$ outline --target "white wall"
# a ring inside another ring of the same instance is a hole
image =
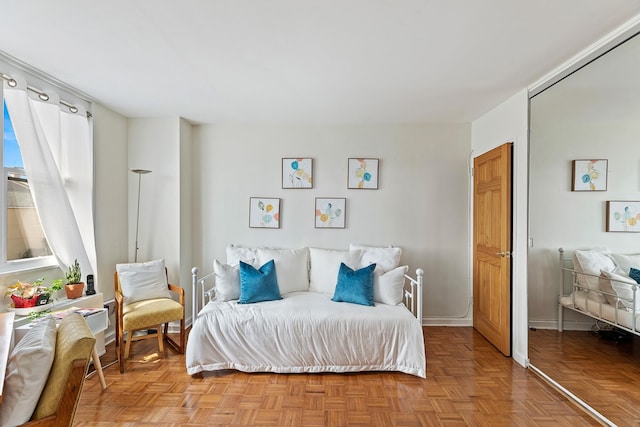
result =
[[[128,224],[127,209],[127,177],[128,171],[127,148],[127,119],[123,116],[95,103],[92,110],[93,118],[95,195],[94,210],[96,250],[97,258],[96,290],[103,293],[104,301],[114,299],[113,275],[116,263],[125,262],[129,243],[127,231]]]
[[[472,123],[472,145],[474,158],[496,147],[508,142],[513,142],[513,202],[512,291],[512,355],[515,361],[525,367],[527,356],[527,200],[528,152],[528,96],[527,91],[523,89]]]
[[[469,300],[468,251],[469,238],[468,207],[469,179],[466,161],[470,151],[470,129],[468,124],[448,125],[202,125],[194,128],[193,169],[194,213],[194,264],[205,274],[211,271],[213,258],[225,260],[225,249],[228,244],[285,247],[313,246],[326,248],[347,249],[350,242],[375,245],[395,245],[403,248],[402,262],[414,270],[419,267],[425,269],[424,315],[426,324],[470,324]],[[285,190],[281,188],[281,161],[282,157],[313,157],[314,188],[309,190]],[[348,190],[346,169],[348,157],[380,158],[379,190]],[[314,229],[314,197],[347,197],[346,229]],[[281,198],[281,229],[250,229],[248,225],[249,200],[251,196]]]
[[[190,210],[190,178],[189,167],[191,159],[190,146],[191,126],[182,118],[128,118],[128,169],[144,169],[153,171],[140,177],[140,218],[138,228],[138,262],[164,258],[169,274],[169,282],[183,286],[186,294],[186,312],[188,317],[190,311],[190,260],[191,236],[190,232],[182,233],[190,228],[184,218],[191,218]],[[128,213],[129,263],[135,260],[136,219],[139,175],[128,171]]]

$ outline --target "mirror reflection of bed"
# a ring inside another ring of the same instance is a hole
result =
[[[605,248],[615,253],[626,254],[640,254],[640,235],[636,232],[606,232],[606,201],[640,201],[640,64],[640,36],[636,36],[618,46],[549,88],[533,96],[530,101],[530,159],[529,200],[530,242],[528,266],[529,358],[533,367],[618,426],[640,425],[640,335],[624,332],[572,310],[563,309],[563,332],[558,331],[558,301],[561,278],[558,248],[567,248],[570,254],[577,249]],[[599,191],[572,191],[571,185],[573,160],[607,159],[606,170],[601,162],[599,174],[595,174]],[[606,176],[606,192],[600,185]]]

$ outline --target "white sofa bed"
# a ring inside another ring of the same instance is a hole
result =
[[[371,247],[351,244],[349,250],[333,250],[313,248],[279,249],[228,247],[226,264],[214,260],[214,272],[199,279],[197,267],[193,269],[193,324],[187,344],[186,365],[188,374],[197,376],[206,371],[233,369],[248,372],[304,373],[329,372],[397,371],[425,378],[426,372],[425,348],[421,324],[423,271],[418,269],[415,279],[407,275],[407,266],[399,266],[401,248]],[[277,292],[265,292],[265,288],[274,289],[272,279],[275,274]]]

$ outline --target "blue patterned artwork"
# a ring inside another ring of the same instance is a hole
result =
[[[309,158],[282,158],[282,189],[308,189],[313,188],[313,159]]]
[[[607,191],[608,160],[604,159],[600,159],[598,160],[573,160],[572,183],[572,191]]]
[[[371,158],[348,158],[348,189],[378,189],[378,168],[379,160]]]

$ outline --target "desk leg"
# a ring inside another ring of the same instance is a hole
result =
[[[94,364],[94,366],[99,377],[101,383],[102,389],[106,389],[106,383],[102,369],[101,363],[96,349],[94,345],[94,347],[92,351],[92,357]]]

